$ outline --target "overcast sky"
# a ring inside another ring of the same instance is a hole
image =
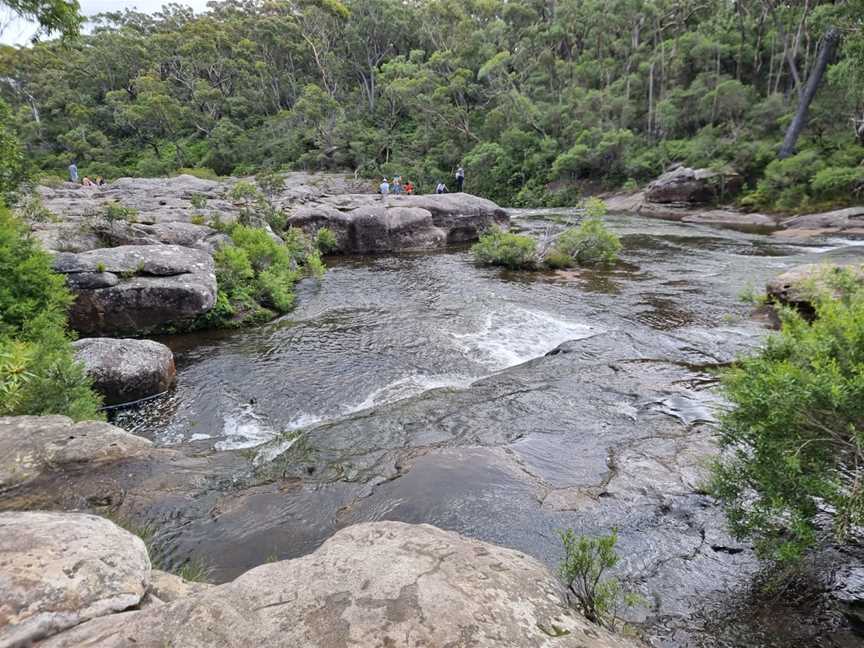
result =
[[[157,11],[171,0],[79,0],[83,15],[88,16],[108,11],[115,11],[129,8],[148,13]],[[0,43],[27,44],[36,30],[36,26],[19,20],[11,20],[11,12],[3,6],[0,10],[0,23],[4,28],[0,34]],[[176,4],[187,5],[198,11],[203,11],[206,7],[207,0],[175,0]]]

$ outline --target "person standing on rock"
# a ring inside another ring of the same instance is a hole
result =
[[[69,175],[69,182],[77,183],[79,179],[77,165],[74,159],[68,167]]]
[[[455,175],[456,185],[456,192],[462,192],[463,190],[465,173],[463,167],[460,166],[457,170]]]
[[[379,192],[382,197],[382,199],[386,197],[390,190],[390,186],[388,182],[386,176],[381,183],[379,187]]]

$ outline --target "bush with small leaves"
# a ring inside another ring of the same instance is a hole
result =
[[[711,489],[725,507],[730,528],[736,537],[753,539],[759,556],[788,564],[800,558],[806,549],[820,541],[816,516],[832,517],[836,541],[846,540],[851,529],[864,523],[864,407],[864,288],[857,277],[847,270],[820,277],[811,291],[816,317],[811,323],[792,309],[781,309],[782,331],[770,337],[760,351],[737,362],[723,377],[723,388],[730,407],[721,418],[721,445],[725,451],[714,465]]]
[[[581,265],[612,264],[616,262],[621,248],[620,239],[613,233],[608,230],[600,219],[595,217],[589,217],[582,221],[578,228],[571,228],[564,231],[555,242],[554,249],[561,253],[569,256]]]
[[[334,232],[330,229],[326,227],[322,227],[316,232],[315,239],[315,244],[318,250],[323,254],[329,253],[337,249],[338,243]]]
[[[505,231],[499,228],[492,228],[480,236],[479,241],[472,246],[471,251],[476,261],[484,265],[497,265],[512,269],[519,269],[534,268],[537,264],[536,254],[537,250],[537,243],[533,238]]]
[[[595,538],[584,536],[577,536],[571,528],[559,533],[564,546],[565,556],[559,568],[560,577],[577,608],[589,621],[614,628],[618,610],[622,605],[629,606],[639,601],[637,596],[624,591],[617,579],[604,575],[618,564],[619,558],[615,550],[618,535],[614,530],[608,535]]]

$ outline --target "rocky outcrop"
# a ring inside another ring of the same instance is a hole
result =
[[[838,235],[854,237],[864,237],[864,207],[851,207],[832,211],[798,216],[782,221],[783,230],[776,232],[775,236],[782,238],[803,239],[828,235]]]
[[[0,646],[22,646],[94,618],[127,609],[138,604],[147,590],[150,572],[150,563],[146,547],[141,539],[123,530],[104,518],[90,515],[41,512],[0,513]]]
[[[102,240],[113,246],[134,245],[156,245],[160,244],[181,246],[197,249],[212,254],[222,246],[231,243],[230,236],[207,226],[181,222],[166,222],[153,224],[117,223],[110,227],[105,226],[98,229]]]
[[[82,253],[61,253],[55,257],[54,270],[66,275],[68,283],[77,296],[69,313],[70,325],[79,332],[90,335],[133,333],[140,334],[189,320],[210,310],[214,304],[217,290],[213,258],[207,253],[173,245],[143,245],[100,249]]]
[[[168,390],[175,381],[176,375],[173,353],[167,346],[150,340],[102,338],[84,338],[73,343],[76,359],[82,362],[93,381],[94,388],[102,394],[107,405],[126,403],[163,393]]]
[[[743,178],[738,174],[731,172],[716,171],[709,169],[695,169],[683,166],[678,166],[668,171],[648,185],[645,196],[647,203],[673,203],[704,204],[713,203],[733,196],[743,187]]]
[[[322,227],[329,227],[336,234],[339,252],[351,254],[378,253],[404,250],[427,249],[476,240],[481,232],[493,226],[508,226],[509,220],[507,212],[491,201],[464,193],[455,194],[382,197],[362,194],[338,196],[324,199],[297,208],[288,219],[288,225],[302,228],[311,233]]]
[[[259,566],[231,582],[140,611],[98,618],[49,639],[43,646],[55,648],[87,645],[156,647],[255,646],[259,647],[298,646],[333,648],[344,646],[490,646],[612,648],[636,645],[588,622],[564,604],[558,584],[541,563],[518,552],[477,541],[429,526],[380,521],[342,529],[310,556]]]
[[[91,421],[75,423],[69,418],[61,416],[21,416],[17,417],[0,417],[0,492],[31,482],[47,474],[67,468],[76,468],[120,460],[147,452],[153,444],[148,440],[128,433],[112,425],[102,422]]]
[[[838,570],[834,575],[831,593],[833,599],[843,614],[858,633],[864,634],[864,566],[855,566],[847,565]]]
[[[169,603],[213,587],[213,585],[209,583],[187,581],[183,578],[174,574],[155,569],[151,571],[149,592],[148,594],[163,603]]]
[[[814,303],[815,297],[826,290],[832,290],[830,285],[832,276],[844,268],[853,273],[860,279],[864,281],[864,264],[857,263],[843,264],[805,264],[791,269],[779,275],[767,283],[766,290],[768,298],[778,303],[796,308],[806,316],[811,316],[815,314]]]

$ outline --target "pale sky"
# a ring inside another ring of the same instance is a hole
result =
[[[128,8],[151,14],[161,9],[162,5],[170,2],[170,0],[79,0],[83,16],[89,16],[104,12],[121,10]],[[9,9],[0,5],[0,43],[7,44],[27,44],[36,30],[36,25],[17,20]],[[207,0],[175,0],[176,4],[191,6],[196,12],[205,11]]]

